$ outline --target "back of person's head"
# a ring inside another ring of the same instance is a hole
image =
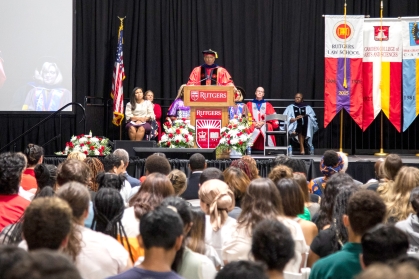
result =
[[[36,181],[37,181],[38,188],[41,189],[45,187],[46,186],[54,187],[56,182],[57,176],[57,168],[55,165],[47,164],[38,164],[34,169]]]
[[[57,169],[57,184],[60,186],[64,185],[65,183],[73,181],[78,182],[86,186],[90,186],[92,177],[88,166],[84,162],[77,160],[73,159],[69,159],[60,164]]]
[[[90,199],[90,195],[87,189],[84,185],[77,182],[70,182],[65,184],[57,190],[56,195],[60,198],[68,202],[72,210],[73,216],[76,220],[80,220],[84,215],[84,213],[88,210]]]
[[[379,169],[381,169],[381,165],[384,163],[384,159],[383,158],[379,158],[374,165],[375,174],[377,179],[381,179],[384,178],[384,177],[381,170]]]
[[[0,154],[0,194],[5,195],[14,194],[18,193],[23,170],[26,168],[26,161],[23,155],[16,153],[5,152]]]
[[[200,188],[198,193],[201,203],[201,207],[205,213],[210,216],[210,222],[212,226],[213,231],[218,231],[226,221],[228,217],[228,212],[234,208],[235,204],[235,200],[234,193],[231,191],[226,183],[217,179],[211,179],[202,184]]]
[[[324,176],[329,177],[332,175],[341,171],[344,165],[342,158],[336,151],[332,150],[327,150],[324,154],[321,160],[320,165],[320,170]]]
[[[253,262],[240,260],[241,261],[234,261],[228,264],[222,269],[216,275],[215,279],[256,279],[254,278],[263,279],[268,279],[268,277],[265,273],[264,265],[260,263]]]
[[[419,216],[419,187],[416,187],[411,191],[409,201],[413,209],[413,210],[417,213],[415,214]]]
[[[175,195],[178,196],[180,196],[186,190],[187,186],[187,178],[184,172],[181,171],[177,169],[173,169],[169,174],[168,177],[173,187]]]
[[[23,249],[13,245],[0,245],[0,278],[5,278],[5,276],[8,272],[10,270],[17,264],[24,260],[28,259],[30,257],[29,256],[28,252]]]
[[[129,204],[130,206],[134,206],[135,210],[135,214],[139,219],[148,211],[152,210],[160,204],[164,198],[174,195],[174,190],[172,185],[168,177],[160,173],[153,173],[148,175],[146,179],[137,193],[130,199]]]
[[[354,233],[361,236],[368,230],[380,223],[382,223],[386,214],[386,206],[381,198],[375,192],[367,190],[360,190],[351,197],[349,201],[347,210],[348,212],[348,216],[351,228]]]
[[[173,197],[168,197],[163,200],[161,204],[161,206],[166,207],[170,206],[174,207],[181,218],[185,227],[185,228],[189,227],[192,221],[192,212],[191,208],[187,202],[183,199],[179,197],[177,197],[171,196]]]
[[[214,179],[218,179],[219,180],[224,181],[224,177],[223,172],[219,169],[214,167],[210,167],[203,170],[203,171],[201,174],[199,183],[202,185],[202,184],[208,180]]]
[[[194,171],[201,170],[205,169],[206,164],[206,160],[204,156],[200,153],[194,153],[189,159],[189,165],[191,170]]]
[[[186,242],[187,247],[196,253],[205,254],[206,250],[205,241],[205,213],[199,208],[192,208],[191,211],[192,215],[192,219],[193,225],[189,232]]]
[[[242,211],[237,220],[240,227],[244,227],[251,231],[256,225],[256,224],[265,219],[273,219],[280,215],[284,215],[280,193],[274,183],[270,179],[264,178],[259,178],[254,180],[250,183],[245,195],[242,200],[241,207]]]
[[[236,201],[241,199],[244,195],[249,184],[250,184],[250,180],[246,174],[240,169],[236,167],[228,167],[228,168],[224,170],[223,174],[224,176],[224,180],[233,192],[235,196],[236,200]]]
[[[127,151],[123,149],[117,149],[115,150],[114,150],[113,154],[120,158],[123,162],[125,166],[126,165],[129,163],[129,155]]]
[[[114,154],[109,154],[104,158],[102,162],[104,166],[104,171],[107,172],[116,172],[116,168],[117,170],[122,164],[122,158]]]
[[[310,202],[310,194],[309,192],[307,180],[304,174],[302,173],[296,172],[294,173],[293,174],[293,178],[297,183],[300,187],[303,192],[305,202]]]
[[[249,155],[243,155],[241,159],[247,163],[249,167],[251,175],[253,178],[254,179],[259,178],[259,170],[257,166],[257,163],[255,159]]]
[[[119,174],[104,172],[102,172],[98,174],[96,178],[96,182],[98,183],[98,189],[105,188],[112,188],[118,190],[116,191],[120,191],[126,179],[123,173]]]
[[[281,154],[276,157],[274,161],[274,166],[280,165],[284,165],[290,168],[294,173],[296,172],[304,174],[307,178],[307,169],[306,165],[304,161],[299,159],[290,158],[286,156]]]
[[[169,174],[171,170],[171,166],[169,162],[166,157],[160,156],[156,154],[154,154],[146,158],[145,164],[145,168],[148,175],[154,173],[160,173],[165,175]]]
[[[276,185],[279,191],[281,197],[283,209],[286,216],[294,217],[298,215],[304,213],[304,195],[300,187],[295,180],[287,178],[283,178],[278,181]]]
[[[181,217],[174,210],[164,206],[160,206],[154,210],[148,212],[142,216],[140,223],[140,233],[144,247],[146,250],[150,249],[154,247],[164,248],[166,250],[172,249],[175,245],[178,238],[183,236],[183,223]]]
[[[118,234],[118,225],[122,219],[123,213],[125,208],[123,199],[119,192],[115,189],[111,188],[101,188],[96,194],[94,200],[94,217],[93,221],[92,226],[95,230],[112,236],[116,238]]]
[[[39,163],[43,163],[40,161],[44,154],[44,151],[43,147],[31,143],[24,149],[23,154],[26,156],[27,160],[27,165],[28,167],[32,167]]]
[[[99,186],[97,182],[96,183],[96,178],[99,173],[104,171],[104,167],[102,162],[97,158],[93,157],[88,157],[83,161],[88,165],[90,173],[90,177],[92,178],[92,182],[91,187],[90,187],[92,191],[97,192]]]
[[[251,250],[255,260],[260,261],[266,264],[269,270],[276,270],[282,272],[289,260],[294,257],[294,250],[295,244],[290,231],[286,226],[276,219],[267,219],[260,222],[255,228],[253,232]]]
[[[402,160],[400,156],[396,154],[390,154],[385,158],[383,166],[383,176],[388,179],[391,180],[395,180],[396,176],[401,168],[402,168],[403,164]]]
[[[401,168],[400,169],[397,175],[396,174],[395,182],[390,190],[390,192],[394,195],[406,196],[410,195],[411,191],[417,186],[419,186],[419,169],[415,167],[409,166],[405,166]]]
[[[246,161],[242,159],[238,159],[231,162],[230,167],[236,167],[240,169],[247,175],[250,180],[252,180],[257,177],[253,177],[253,175],[250,169],[248,161]]]
[[[284,165],[278,165],[272,169],[268,176],[275,184],[281,179],[286,178],[292,178],[293,176],[293,174],[292,169]]]
[[[66,238],[70,233],[72,222],[72,211],[67,202],[55,197],[49,197],[45,198],[38,198],[32,201],[25,211],[25,213],[22,230],[25,239],[29,250],[34,250],[42,248],[57,250],[62,246]]]
[[[45,249],[41,249],[30,253],[28,257],[16,263],[12,269],[6,275],[5,279],[55,279],[59,278],[72,279],[80,279],[82,278],[79,272],[70,259],[60,252]]]
[[[43,187],[39,192],[37,192],[34,198],[35,199],[39,197],[50,197],[55,196],[55,192],[53,188],[49,186],[47,186]]]
[[[369,266],[370,264],[379,262],[384,263],[390,260],[398,258],[398,257],[406,254],[409,247],[408,237],[404,232],[392,225],[384,225],[380,224],[375,227],[367,231],[362,237],[361,241],[363,253],[363,262],[365,266]]]
[[[84,161],[86,158],[87,157],[85,153],[77,151],[74,151],[72,152],[67,155],[67,159],[73,159],[81,161]]]

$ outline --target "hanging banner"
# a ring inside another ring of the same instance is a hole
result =
[[[419,17],[412,17],[408,18],[402,18],[401,22],[402,24],[403,52],[403,65],[402,69],[403,75],[403,133],[409,127],[416,118],[419,113],[419,47]]]
[[[402,67],[402,47],[401,22],[397,19],[383,19],[375,18],[373,19],[365,19],[364,24],[364,47],[363,70],[363,89],[364,97],[363,130],[365,131],[377,116],[381,110],[400,133],[401,129],[401,89]]]
[[[363,106],[362,99],[362,69],[363,47],[363,28],[364,16],[346,16],[346,21],[344,16],[326,15],[325,18],[325,107],[324,128],[330,123],[334,117],[343,107],[354,120],[358,126],[362,127]]]

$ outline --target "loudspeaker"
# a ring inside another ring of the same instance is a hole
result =
[[[133,148],[145,148],[147,149],[156,147],[156,142],[154,141],[145,141],[147,140],[141,141],[121,140],[116,140],[115,139],[113,148],[116,149],[123,149],[127,151],[130,157],[132,157],[136,156],[136,154]]]
[[[166,158],[175,159],[189,159],[193,154],[197,153],[201,153],[206,159],[211,160],[216,160],[216,153],[215,149],[211,149],[189,148],[159,148],[161,147],[154,148],[134,147],[135,155],[141,158],[146,158],[151,155],[155,153],[164,153],[166,156]]]

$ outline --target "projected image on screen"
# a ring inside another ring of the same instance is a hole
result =
[[[68,103],[72,102],[72,6],[73,0],[18,0],[10,1],[0,9],[0,111],[56,111]],[[65,109],[70,112],[71,106]]]

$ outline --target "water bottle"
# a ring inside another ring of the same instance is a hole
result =
[[[310,155],[314,155],[314,147],[312,144],[310,147]]]
[[[246,150],[246,155],[251,155],[251,144],[248,144]]]
[[[292,145],[289,145],[288,148],[288,157],[291,157],[292,155]]]

